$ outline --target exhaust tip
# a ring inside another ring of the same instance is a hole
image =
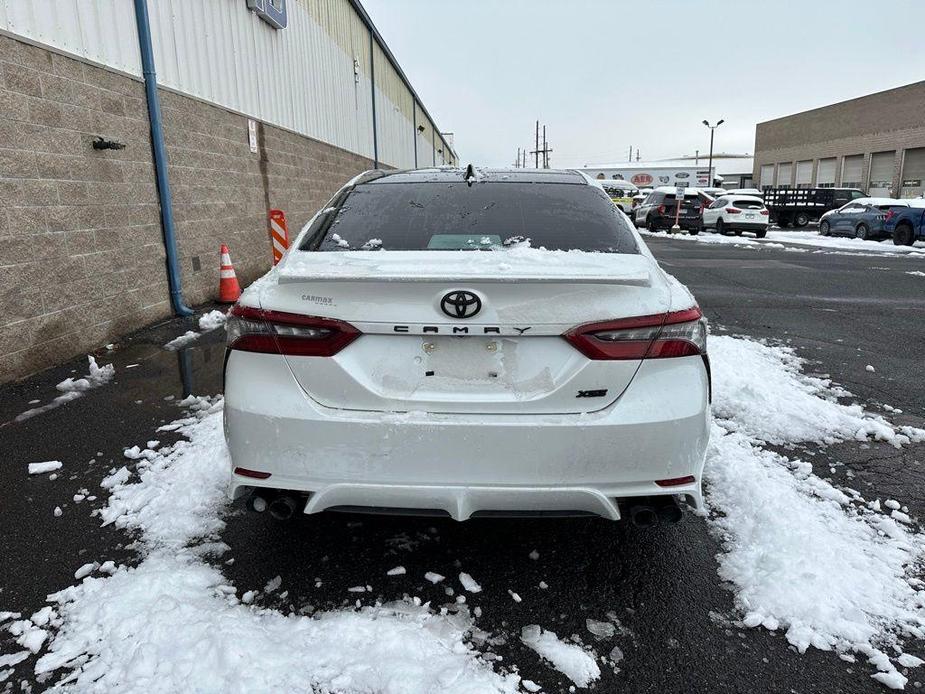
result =
[[[266,490],[254,489],[249,497],[247,501],[247,508],[251,511],[257,513],[262,513],[267,510],[272,500],[272,496],[268,494]]]
[[[659,515],[653,507],[646,505],[637,505],[630,508],[630,518],[634,526],[641,528],[648,528],[657,524],[659,520]]]
[[[677,524],[682,518],[683,514],[682,510],[673,499],[671,502],[662,506],[658,510],[658,515],[661,520],[668,523]]]
[[[288,494],[284,494],[272,500],[269,504],[269,511],[271,516],[275,519],[281,521],[286,521],[291,519],[295,513],[298,507],[298,500],[292,495]]]

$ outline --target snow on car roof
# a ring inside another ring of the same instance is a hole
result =
[[[901,200],[892,198],[876,197],[869,197],[865,198],[857,198],[851,202],[874,205],[889,205],[908,206],[909,202],[905,200]]]

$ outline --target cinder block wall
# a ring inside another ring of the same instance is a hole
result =
[[[126,333],[171,316],[144,88],[141,81],[0,35],[0,384],[96,349]],[[341,184],[373,162],[329,145],[259,123],[258,154],[250,153],[246,117],[161,89],[161,97],[185,298],[189,306],[205,302],[217,296],[219,244],[228,243],[242,285],[253,280],[272,265],[266,211],[273,206],[285,210],[293,235]],[[91,143],[97,135],[126,144],[124,150],[94,150]]]

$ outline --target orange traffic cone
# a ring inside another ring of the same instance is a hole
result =
[[[223,243],[220,250],[221,256],[220,277],[219,296],[218,301],[222,303],[235,303],[241,295],[241,291],[230,256],[228,247]]]
[[[289,245],[288,229],[284,212],[278,209],[271,209],[269,213],[270,219],[270,234],[272,243],[273,261],[274,265],[278,264]]]

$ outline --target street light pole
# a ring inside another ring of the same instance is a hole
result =
[[[720,119],[715,125],[711,126],[707,120],[703,120],[702,123],[710,129],[710,141],[709,158],[708,169],[709,183],[708,187],[713,187],[714,183],[714,179],[712,169],[714,134],[715,129],[724,123],[724,119]]]

